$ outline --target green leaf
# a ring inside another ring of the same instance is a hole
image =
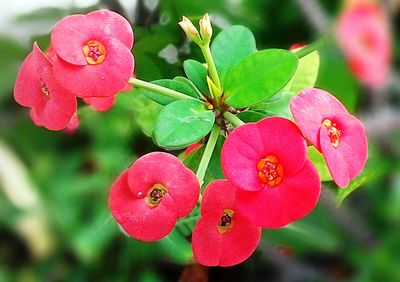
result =
[[[154,134],[155,139],[158,145],[161,147],[169,149],[180,149],[198,141],[207,135],[211,130],[215,120],[214,113],[206,108],[202,102],[194,100],[179,100],[167,105],[163,110],[162,110],[157,119]]]
[[[267,114],[257,111],[248,110],[237,114],[237,117],[246,123],[252,122],[256,122],[268,116]]]
[[[382,161],[380,162],[372,162],[373,164],[366,166],[361,174],[352,181],[350,183],[348,187],[340,189],[338,189],[337,195],[338,205],[342,204],[345,199],[353,192],[365,184],[374,180],[382,176],[388,172],[391,168],[391,164],[387,162]]]
[[[159,114],[163,108],[164,107],[154,102],[151,103],[142,110],[141,110],[137,117],[137,120],[136,120],[138,124],[146,135],[150,137],[153,135],[154,130],[156,123],[157,118]]]
[[[243,59],[249,55],[257,51],[256,46],[256,42],[254,36],[251,31],[247,28],[243,26],[238,25],[236,26],[232,26],[220,32],[213,42],[211,47],[211,51],[214,59],[217,70],[222,82],[223,82],[226,74],[230,69],[236,65]]]
[[[252,107],[253,110],[261,113],[265,115],[266,116],[279,116],[284,117],[290,119],[292,119],[292,115],[290,109],[290,102],[291,98],[295,96],[293,93],[289,92],[279,92],[279,93],[275,95],[266,101],[263,102],[254,107]]]
[[[284,89],[297,94],[305,89],[314,87],[318,76],[319,66],[320,60],[319,55],[320,54],[316,51],[307,55],[299,60],[298,68],[291,81],[288,85],[288,88]]]
[[[298,60],[296,55],[289,51],[278,49],[266,49],[268,50],[259,51],[248,56],[228,72],[224,84],[224,89],[227,105],[238,108],[251,106],[259,103],[271,97],[280,91],[290,80],[293,76],[297,68]]]
[[[178,76],[174,78],[174,80],[182,82],[186,84],[192,88],[196,93],[196,98],[201,98],[202,96],[201,92],[198,89],[193,82],[185,77],[182,76]]]
[[[191,59],[189,59],[184,61],[183,65],[186,76],[190,79],[199,90],[202,93],[208,93],[208,87],[206,79],[207,74],[207,70],[206,66],[205,66],[199,62]]]
[[[152,81],[152,83],[172,89],[184,94],[188,95],[192,97],[197,98],[197,93],[188,85],[187,84],[180,81],[168,79],[162,79],[160,80]],[[146,90],[142,89],[143,93],[150,99],[162,105],[166,105],[172,102],[176,101],[176,99],[162,95],[162,94],[148,90]]]
[[[310,145],[307,149],[307,156],[309,160],[313,163],[317,170],[320,177],[321,181],[332,181],[332,177],[322,154],[314,147]]]

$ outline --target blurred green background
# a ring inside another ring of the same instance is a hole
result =
[[[122,234],[108,210],[108,191],[113,179],[139,156],[158,149],[140,128],[149,126],[145,114],[141,114],[147,105],[147,101],[130,93],[119,95],[115,106],[108,112],[98,113],[87,106],[81,106],[78,112],[81,122],[76,133],[51,132],[32,124],[27,110],[14,102],[12,95],[13,84],[19,67],[35,40],[44,49],[48,48],[50,28],[64,16],[73,13],[83,13],[99,8],[109,8],[127,17],[134,26],[135,44],[133,51],[136,61],[135,73],[139,79],[150,80],[183,75],[182,64],[188,57],[202,61],[200,50],[187,40],[177,24],[183,14],[197,22],[205,12],[209,12],[214,25],[214,33],[232,24],[245,25],[255,33],[258,49],[273,47],[288,48],[295,43],[308,43],[318,38],[329,22],[333,22],[341,6],[341,2],[336,0],[311,1],[291,0],[280,1],[268,0],[192,0],[123,0],[39,1],[21,0],[15,1],[3,0],[0,4],[0,249],[0,281],[179,281],[230,281],[400,281],[400,130],[399,91],[400,41],[395,37],[392,77],[388,86],[380,91],[371,91],[359,85],[350,73],[340,52],[333,45],[321,51],[321,66],[317,86],[332,92],[353,112],[361,117],[365,123],[369,137],[370,156],[365,171],[344,190],[339,190],[331,184],[326,184],[317,208],[303,220],[279,230],[264,230],[262,242],[255,254],[242,264],[231,268],[204,268],[193,265],[190,243],[174,233],[157,243],[141,243]],[[394,35],[398,35],[400,18],[397,1],[381,1],[386,4]]]

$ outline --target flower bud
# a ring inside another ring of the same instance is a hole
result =
[[[197,29],[193,24],[187,17],[183,16],[182,20],[178,23],[185,33],[186,33],[187,37],[194,41],[196,44],[201,45],[202,45],[202,41],[200,37],[200,35]]]
[[[207,12],[199,22],[200,28],[200,33],[202,37],[203,41],[204,44],[208,44],[210,41],[212,34],[212,28],[208,13]]]

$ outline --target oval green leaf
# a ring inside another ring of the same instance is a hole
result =
[[[332,181],[332,177],[322,154],[314,147],[313,146],[309,146],[308,148],[307,146],[307,156],[312,163],[313,163],[317,170],[321,181]]]
[[[214,113],[206,108],[202,102],[194,100],[179,100],[167,105],[160,113],[157,119],[154,134],[155,142],[161,147],[168,149],[180,149],[198,141],[207,135],[211,130],[215,120]]]
[[[297,95],[297,94],[305,89],[312,88],[315,84],[318,76],[320,59],[318,51],[314,51],[299,60],[298,67],[291,81],[288,85],[288,88],[285,87],[285,90],[292,92]]]
[[[281,49],[266,49],[268,50],[259,51],[248,56],[228,72],[224,84],[224,91],[227,104],[233,107],[238,108],[248,107],[259,103],[271,97],[280,91],[291,79],[296,71],[298,63],[298,59],[296,55],[289,51]]]
[[[229,70],[240,62],[244,58],[253,53],[257,51],[256,46],[256,42],[254,36],[250,30],[244,26],[236,25],[237,26],[232,26],[220,32],[214,40],[211,47],[211,51],[213,56],[218,73],[223,83],[226,74]]]
[[[199,62],[191,59],[189,59],[184,61],[183,65],[186,76],[191,80],[201,93],[208,93],[208,87],[206,78],[207,76],[207,70],[206,66],[205,66]]]
[[[152,83],[174,90],[192,97],[197,98],[197,93],[188,85],[187,84],[180,81],[169,79],[162,79],[158,80],[152,81]],[[176,101],[176,99],[169,97],[153,91],[143,89],[143,94],[150,99],[162,105],[166,105],[172,102]]]

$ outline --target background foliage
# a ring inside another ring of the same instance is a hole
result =
[[[79,113],[81,122],[77,133],[51,132],[33,125],[26,110],[15,103],[12,97],[12,89],[17,70],[36,39],[44,50],[49,45],[49,33],[32,34],[27,45],[9,36],[0,38],[0,263],[0,281],[175,281],[189,273],[192,279],[209,274],[210,281],[336,281],[400,281],[400,173],[399,90],[398,83],[400,76],[394,73],[394,82],[382,92],[372,92],[360,86],[351,75],[339,51],[333,45],[322,51],[317,86],[325,89],[336,95],[350,110],[360,115],[365,121],[370,139],[370,155],[365,172],[342,191],[331,185],[326,185],[317,208],[306,218],[285,228],[263,231],[263,241],[255,255],[241,265],[227,269],[190,267],[192,254],[190,244],[181,237],[188,234],[183,225],[175,229],[171,235],[157,243],[141,243],[122,234],[108,211],[108,190],[115,177],[138,157],[150,151],[159,150],[149,137],[154,129],[155,114],[161,107],[146,98],[144,93],[136,90],[118,96],[116,105],[108,112],[98,113],[87,106],[80,107]],[[183,75],[183,61],[188,58],[203,61],[199,49],[187,41],[177,22],[183,14],[196,21],[206,12],[211,13],[216,34],[223,27],[238,24],[248,27],[255,35],[258,48],[288,48],[294,43],[308,43],[317,38],[314,28],[299,10],[298,1],[249,0],[225,1],[206,0],[198,1],[175,0],[161,1],[139,1],[134,11],[125,9],[115,1],[104,0],[92,7],[63,9],[46,8],[14,17],[15,26],[27,26],[45,21],[57,21],[67,14],[107,7],[127,16],[133,22],[136,41],[133,50],[135,56],[137,77],[146,81]],[[325,0],[319,2],[329,17],[334,18],[340,8],[340,1]],[[206,175],[209,179],[222,177],[218,164],[211,159],[211,168]],[[396,38],[395,47],[394,70],[400,66],[400,42]],[[399,22],[399,14],[393,13],[392,23]],[[197,166],[189,157],[186,162],[189,167]],[[400,27],[393,25],[393,34],[397,34]]]

